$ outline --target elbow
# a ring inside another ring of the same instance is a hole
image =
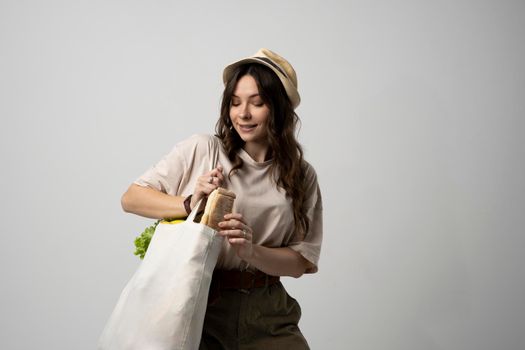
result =
[[[296,252],[295,253],[297,257],[298,261],[297,267],[293,270],[295,270],[291,276],[291,277],[298,278],[305,274],[308,270],[312,268],[313,264],[305,258],[300,254],[300,253]]]
[[[303,270],[298,270],[294,272],[291,276],[292,277],[296,278],[296,279],[300,277],[304,274],[305,271]]]
[[[127,192],[123,194],[121,198],[121,206],[124,212],[129,212],[129,202],[127,198]]]
[[[122,195],[121,200],[121,206],[124,212],[128,213],[132,212],[132,200],[131,198],[132,196],[130,192],[131,192],[131,187]]]
[[[291,275],[291,277],[298,278],[304,275],[307,271],[310,263],[305,259],[301,257],[301,262],[299,265]]]

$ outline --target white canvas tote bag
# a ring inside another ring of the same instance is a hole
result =
[[[99,350],[153,350],[198,349],[200,341],[209,288],[213,271],[222,245],[221,240],[216,231],[204,225],[193,222],[191,217],[181,224],[165,224],[159,223],[142,263],[124,289],[111,316],[100,338]]]
[[[222,237],[214,230],[202,224],[193,222],[201,203],[198,203],[185,221],[179,224],[158,223],[144,259],[138,269],[125,287],[101,335],[98,348],[104,350],[183,350],[198,349],[207,305],[207,299],[212,276],[222,244]]]

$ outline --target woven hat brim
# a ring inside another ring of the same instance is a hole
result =
[[[225,67],[223,74],[223,83],[225,84],[231,79],[234,69],[239,66],[248,63],[256,63],[264,65],[273,70],[279,78],[283,85],[291,102],[294,109],[299,105],[300,101],[300,96],[297,89],[291,82],[289,78],[279,69],[275,67],[271,64],[263,60],[251,57],[248,57],[235,62]]]

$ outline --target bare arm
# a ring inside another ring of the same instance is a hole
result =
[[[121,204],[124,211],[127,212],[150,218],[160,219],[167,218],[181,218],[187,216],[187,215],[183,202],[185,197],[179,196],[172,196],[164,193],[152,188],[142,186],[135,184],[131,184],[127,191],[123,195],[121,199]]]
[[[218,225],[222,228],[219,232],[232,246],[240,258],[254,267],[270,275],[277,276],[289,276],[297,278],[303,275],[308,268],[313,267],[313,264],[306,259],[299,253],[288,247],[266,247],[252,243],[253,235],[253,231],[245,222],[243,216],[239,213],[225,214],[225,220]]]
[[[184,206],[184,201],[185,197],[169,195],[150,187],[146,187],[135,184],[131,184],[127,191],[123,195],[121,199],[121,204],[124,211],[146,217],[158,219],[171,218],[185,218],[188,214]],[[199,177],[192,197],[190,206],[192,209],[200,199],[208,196],[213,190],[221,185],[224,180],[222,165],[218,165],[216,168],[206,173]]]
[[[253,244],[252,257],[244,259],[246,262],[260,270],[272,276],[289,276],[297,278],[303,275],[303,274],[312,264],[297,252],[288,247],[276,248],[271,248]]]

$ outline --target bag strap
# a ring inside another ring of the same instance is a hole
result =
[[[186,219],[186,221],[193,222],[194,222],[195,218],[203,200],[205,199],[203,198],[201,198],[196,204]]]
[[[210,151],[210,170],[214,169],[217,165],[218,164],[219,152],[220,144],[218,139],[216,136],[212,136],[212,143]],[[203,200],[206,200],[202,197],[195,205],[194,207],[188,216],[186,220],[191,221],[193,222],[195,218]]]
[[[217,165],[218,164],[219,152],[220,144],[219,140],[217,136],[212,136],[212,144],[210,152],[210,170],[214,169]]]

